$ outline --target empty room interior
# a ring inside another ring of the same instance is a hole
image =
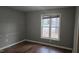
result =
[[[79,23],[79,7],[77,6],[0,6],[0,53],[78,53],[79,51],[79,25],[78,27]]]

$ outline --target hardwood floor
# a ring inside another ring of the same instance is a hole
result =
[[[71,53],[72,51],[67,50],[54,47],[44,45],[30,42],[25,41],[23,42],[22,42],[18,44],[8,48],[4,49],[2,53]]]

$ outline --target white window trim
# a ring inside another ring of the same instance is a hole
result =
[[[40,37],[41,39],[49,39],[50,40],[60,41],[60,32],[61,32],[60,29],[61,28],[61,14],[60,13],[49,13],[49,14],[41,14],[41,21],[43,16],[45,16],[45,15],[56,16],[56,15],[59,15],[60,18],[60,23],[59,23],[59,34],[58,35],[59,35],[58,37],[59,37],[59,39],[56,39],[56,38],[46,38],[46,37],[41,37],[41,34],[40,34]],[[42,27],[41,27],[41,30],[42,30]],[[49,30],[49,33],[51,30]],[[49,34],[49,36],[51,35]],[[50,24],[51,25],[51,24]],[[41,32],[40,33],[41,33]]]

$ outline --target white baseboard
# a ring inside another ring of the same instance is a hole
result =
[[[70,50],[72,50],[72,48],[64,47],[65,46],[60,46],[52,44],[41,42],[36,41],[32,40],[30,40],[26,39],[25,41],[31,42],[38,43],[51,46],[60,48]]]
[[[52,44],[41,42],[30,40],[25,39],[23,40],[22,40],[18,42],[14,43],[4,47],[0,48],[0,52],[2,52],[3,49],[10,47],[17,44],[22,42],[25,41],[31,42],[38,43],[51,46],[61,48],[69,50],[72,50],[72,48],[64,47],[65,46],[60,46]]]
[[[5,46],[1,48],[0,47],[0,51],[1,53],[3,49],[10,47],[17,44],[22,42],[26,40],[21,40],[21,41],[11,44],[7,46]]]

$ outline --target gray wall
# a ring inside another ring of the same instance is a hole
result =
[[[75,20],[75,24],[74,37],[74,42],[73,51],[74,53],[79,52],[79,7],[76,7],[76,11]]]
[[[14,10],[13,10],[8,7],[0,7],[0,48],[4,47],[17,42],[23,40],[24,38],[25,25],[24,21],[25,23],[24,19],[25,21],[24,17],[24,13]]]
[[[78,39],[79,35],[78,37],[79,33],[79,26],[78,28],[79,24],[79,7],[76,7],[75,19],[75,23],[74,34],[74,40],[73,47],[73,51],[74,53],[78,52],[78,46],[79,42],[78,44],[79,38]]]
[[[63,46],[71,48],[73,47],[73,39],[74,29],[75,15],[75,8],[73,7],[69,7],[71,8],[65,8],[57,9],[49,10],[41,11],[27,12],[26,15],[26,39],[38,41],[43,42],[49,43],[61,46]],[[42,39],[40,38],[41,30],[40,32],[41,26],[41,14],[45,14],[46,13],[53,13],[51,14],[56,13],[61,13],[61,17],[62,15],[61,20],[61,26],[60,30],[61,28],[60,33],[60,41],[56,41],[52,40],[51,41],[46,39]]]

